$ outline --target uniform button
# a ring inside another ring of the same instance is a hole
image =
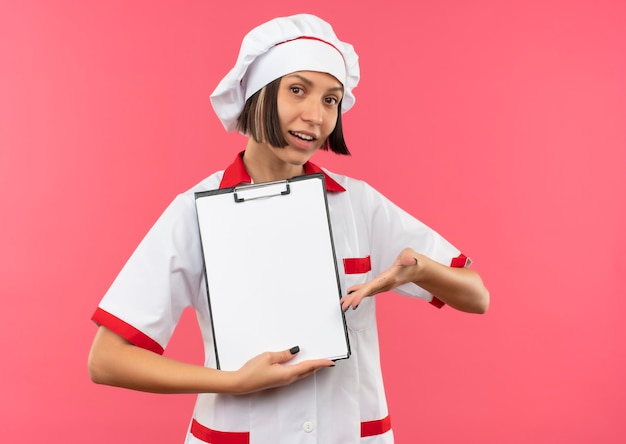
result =
[[[314,427],[313,423],[309,421],[305,421],[302,427],[305,432],[309,433],[313,431]]]

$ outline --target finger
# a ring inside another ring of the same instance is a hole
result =
[[[326,359],[320,359],[316,360],[309,360],[293,365],[294,369],[293,369],[296,376],[299,379],[309,376],[314,373],[323,368],[330,367],[335,365],[333,361]]]
[[[292,348],[278,352],[271,352],[271,363],[284,363],[292,360],[295,356],[300,350],[299,346],[294,346]]]
[[[344,312],[349,308],[354,298],[354,291],[349,291],[347,295],[343,296],[340,300],[341,308]]]
[[[351,307],[355,310],[362,300],[367,294],[363,291],[352,291],[341,299],[341,307],[344,312]]]

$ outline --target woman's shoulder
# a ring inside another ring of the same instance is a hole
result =
[[[188,199],[195,200],[195,194],[199,192],[214,190],[219,188],[225,170],[219,170],[206,177],[188,189],[178,194],[178,198]]]
[[[347,191],[351,193],[371,193],[378,194],[378,192],[368,183],[364,180],[356,178],[342,174],[333,172],[325,168],[321,169],[330,177],[339,184]]]
[[[195,215],[195,205],[196,193],[218,189],[224,172],[224,170],[220,170],[206,177],[186,190],[176,193],[164,213],[180,213],[184,215],[194,213]]]

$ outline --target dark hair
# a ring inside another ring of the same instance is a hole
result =
[[[264,141],[275,147],[285,147],[287,143],[282,134],[279,121],[277,99],[281,77],[264,86],[247,100],[242,111],[237,120],[237,129],[244,134],[249,134],[256,142],[260,143]],[[341,113],[341,101],[338,106],[338,114],[335,127],[321,148],[323,150],[330,150],[337,154],[346,155],[350,154],[343,136]]]

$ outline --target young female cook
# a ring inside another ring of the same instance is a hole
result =
[[[356,102],[352,92],[359,79],[358,58],[352,46],[339,40],[329,24],[314,16],[305,14],[274,19],[253,29],[243,40],[237,63],[210,96],[214,109],[228,131],[237,129],[248,136],[247,145],[228,168],[211,175],[190,190],[177,196],[139,245],[102,300],[92,318],[99,326],[89,358],[89,371],[94,382],[158,393],[199,393],[186,439],[186,443],[238,444],[243,443],[337,443],[393,443],[393,437],[380,368],[374,295],[389,290],[467,312],[484,313],[490,297],[478,274],[467,267],[470,260],[437,233],[393,204],[366,183],[321,169],[309,160],[318,149],[330,149],[339,154],[349,154],[342,134],[341,117]],[[254,358],[237,371],[217,371],[193,193],[243,183],[274,181],[321,171],[325,177],[333,236],[337,258],[352,356],[334,363],[326,359],[289,364],[297,350],[269,351]],[[195,307],[205,346],[205,366],[196,366],[169,359],[161,355],[185,307]]]

